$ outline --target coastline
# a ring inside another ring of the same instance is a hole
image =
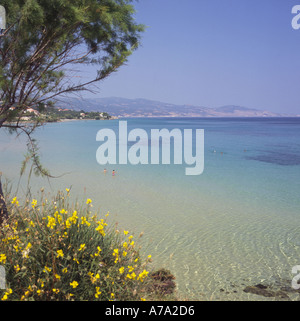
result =
[[[80,121],[105,121],[116,120],[120,119],[118,117],[114,117],[112,116],[111,118],[107,119],[98,119],[100,120],[96,119],[98,120],[94,119],[83,119],[85,118],[81,119],[61,119],[56,122],[65,122]],[[48,123],[47,121],[46,123]]]

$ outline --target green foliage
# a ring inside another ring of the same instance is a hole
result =
[[[138,47],[140,35],[145,27],[136,23],[134,19],[134,8],[132,4],[133,0],[4,0],[0,3],[6,8],[7,16],[7,28],[0,38],[0,100],[2,104],[0,108],[0,126],[7,121],[18,120],[24,110],[28,107],[36,108],[62,94],[87,89],[92,83],[100,81],[118,69],[127,59],[130,54]],[[75,64],[92,64],[96,65],[94,77],[89,81],[83,83],[69,71]],[[11,113],[10,108],[14,106],[15,110]]]
[[[96,213],[92,215],[92,202],[89,198],[84,204],[69,205],[69,190],[67,188],[65,193],[59,192],[53,200],[49,202],[43,192],[40,200],[27,200],[24,205],[20,204],[16,197],[7,202],[10,215],[9,220],[0,227],[0,265],[5,266],[7,289],[0,291],[0,299],[5,300],[140,300],[146,295],[148,274],[146,267],[150,260],[150,255],[146,260],[142,260],[132,236],[126,231],[119,231],[107,224],[107,214],[101,218]]]
[[[28,178],[28,183],[30,179],[33,171],[36,176],[48,177],[51,176],[47,169],[45,169],[41,163],[40,158],[38,153],[39,149],[36,140],[31,138],[28,140],[27,147],[27,152],[21,166],[20,172],[20,176],[24,175],[28,162],[32,161],[31,162],[31,166]]]

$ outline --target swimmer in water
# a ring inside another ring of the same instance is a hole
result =
[[[107,172],[106,167],[103,172],[104,172],[105,175],[106,173]]]
[[[112,176],[115,176],[115,170],[112,171]]]

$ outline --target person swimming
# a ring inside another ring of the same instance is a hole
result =
[[[112,176],[115,176],[115,172],[116,173],[114,169],[112,172]]]
[[[103,171],[104,174],[108,173],[107,172],[106,167]]]

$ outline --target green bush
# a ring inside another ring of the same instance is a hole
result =
[[[43,193],[39,200],[26,200],[24,206],[20,204],[16,197],[6,202],[10,214],[9,219],[0,228],[0,265],[4,266],[6,273],[6,290],[0,290],[0,300],[121,300],[143,300],[146,293],[148,272],[147,265],[151,259],[150,254],[146,259],[142,260],[132,236],[126,231],[119,231],[107,224],[107,213],[103,218],[99,218],[97,214],[92,215],[92,202],[89,198],[82,204],[70,205],[69,188],[64,192],[59,192],[53,200],[48,201]]]

